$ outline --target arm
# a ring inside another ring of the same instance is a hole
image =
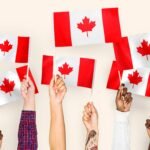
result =
[[[83,118],[83,122],[87,130],[87,137],[85,145],[85,150],[98,150],[98,140],[99,136],[98,125],[98,114],[96,109],[94,105],[92,104],[94,103],[88,103],[84,108],[83,116],[82,120]]]
[[[3,135],[1,129],[0,131],[0,150],[2,146]]]
[[[120,89],[118,91],[116,98],[116,108],[117,106],[116,116],[113,139],[113,150],[130,150],[129,129],[129,113],[132,101],[131,93],[127,92],[127,88],[124,87],[124,85],[121,85]]]
[[[23,111],[22,112],[19,126],[18,137],[18,150],[28,150],[26,149],[33,150],[37,150],[37,137],[36,120],[35,103],[35,98],[34,94],[35,90],[34,86],[31,80],[29,78],[27,82],[27,80],[23,80],[21,87],[21,93],[23,97],[24,101]]]
[[[146,122],[145,127],[146,125],[148,135],[150,139],[150,119],[147,119]],[[150,143],[149,146],[148,150],[150,150]]]
[[[63,80],[60,76],[56,76],[56,80],[54,76],[52,80],[51,79],[49,94],[50,92],[50,106],[51,114],[50,131],[50,146],[51,150],[66,150],[66,139],[65,126],[63,110],[62,102],[66,93],[66,88],[65,84]]]

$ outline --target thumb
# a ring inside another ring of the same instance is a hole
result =
[[[54,87],[55,81],[55,76],[53,75],[52,79],[51,79],[49,87],[52,88]]]
[[[121,99],[123,89],[124,85],[123,83],[119,88],[117,93],[116,100],[117,101]]]
[[[30,77],[28,77],[28,82],[31,87],[35,87],[34,86],[33,82]]]
[[[97,113],[97,111],[92,101],[91,103],[91,107],[92,113]]]

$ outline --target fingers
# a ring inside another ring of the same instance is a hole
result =
[[[0,132],[0,140],[2,140],[3,136],[1,129]]]
[[[50,88],[54,87],[55,81],[55,76],[53,76],[50,83]]]
[[[147,129],[150,129],[150,119],[147,119],[145,125]]]
[[[29,85],[27,81],[28,80],[23,79],[21,86],[21,90],[28,90],[26,89],[30,86]]]
[[[56,77],[55,86],[56,90],[62,92],[62,91],[66,91],[66,86],[64,81],[63,78],[58,75]]]
[[[83,115],[83,119],[82,117],[83,121],[89,121],[91,119],[92,111],[92,107],[90,103],[87,103],[84,107]]]
[[[30,87],[34,88],[34,85],[30,77],[28,77],[28,83]]]
[[[83,113],[83,121],[89,121],[91,117],[91,115],[89,115],[85,110]]]
[[[125,85],[124,84],[120,84],[122,85],[120,86],[118,92],[117,93],[116,100],[120,100],[123,92],[123,89]]]
[[[126,99],[123,99],[127,102],[125,103],[131,103],[133,99],[132,96],[133,95],[129,92],[127,92],[124,97]]]
[[[133,99],[132,96],[132,95],[129,91],[128,93],[128,89],[124,86],[126,85],[122,84],[119,89],[118,91],[116,100],[119,101],[117,100],[122,100],[126,102],[127,103],[131,103]]]
[[[26,88],[31,87],[35,88],[34,87],[34,86],[33,82],[29,76],[27,80],[27,76],[25,75],[23,80],[23,84],[24,84],[28,87]]]

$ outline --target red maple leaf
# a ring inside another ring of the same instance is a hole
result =
[[[0,48],[3,53],[4,51],[4,56],[5,54],[5,52],[9,52],[12,48],[13,47],[7,39],[6,41],[3,42],[5,43],[0,44]]]
[[[131,84],[133,84],[133,87],[131,88],[134,88],[134,85],[138,85],[141,81],[142,83],[142,77],[140,76],[138,71],[137,70],[132,73],[134,74],[130,74],[129,73],[128,78]]]
[[[144,40],[141,42],[141,46],[137,47],[138,54],[139,52],[142,56],[146,56],[146,57],[148,61],[148,55],[150,55],[150,43],[149,45],[148,41]]]
[[[65,76],[70,74],[73,70],[73,67],[69,67],[69,66],[66,62],[61,66],[63,67],[58,67],[58,71],[63,75],[64,75],[64,80],[65,78]]]
[[[77,24],[77,28],[81,30],[82,32],[86,32],[87,34],[87,38],[88,36],[88,32],[94,30],[92,29],[96,26],[95,21],[90,21],[90,19],[85,16],[86,17],[82,20],[83,21]]]
[[[3,83],[4,84],[0,85],[0,90],[6,93],[9,93],[11,97],[11,92],[14,91],[15,83],[14,81],[9,81],[9,79],[5,78],[4,77]]]

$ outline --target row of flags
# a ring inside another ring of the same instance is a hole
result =
[[[122,82],[124,83],[130,92],[140,95],[146,96],[150,96],[150,33],[142,34],[134,36],[122,37],[120,24],[119,13],[118,8],[105,8],[100,10],[88,11],[83,11],[75,12],[71,11],[67,12],[53,12],[53,20],[55,47],[76,46],[97,44],[106,43],[113,43],[114,51],[116,60],[113,61],[108,80],[107,84],[107,88],[117,90]],[[29,75],[33,82],[36,90],[35,93],[38,93],[38,88],[30,69],[29,70],[29,65],[30,52],[29,45],[30,37],[24,37],[20,36],[16,37],[2,36],[0,38],[0,61],[5,59],[15,63],[19,63],[28,64],[18,68],[16,68],[16,72],[8,72],[2,77],[0,77],[0,96],[3,100],[0,101],[0,105],[7,103],[9,98],[11,102],[19,95],[20,81],[22,81],[25,75]],[[41,84],[45,85],[49,84],[53,74],[58,74],[62,75],[65,81],[68,86],[79,86],[93,89],[92,88],[95,69],[95,64],[96,60],[91,58],[67,57],[63,57],[43,55],[42,67]]]
[[[28,69],[28,66],[26,65],[24,66],[19,67],[14,71],[9,71],[3,74],[1,74],[0,79],[0,105],[3,105],[13,101],[18,100],[21,98],[20,91],[21,82],[24,78],[24,77],[27,73]],[[38,93],[38,89],[36,83],[32,74],[29,68],[29,76],[33,82],[35,87],[35,91],[36,95]]]
[[[114,51],[116,60],[114,61],[113,61],[108,81],[107,86],[107,88],[111,89],[115,89],[117,90],[121,82],[125,84],[131,92],[140,95],[145,96],[149,96],[150,98],[150,33],[145,33],[147,34],[141,34],[133,36],[123,37],[121,38],[119,42],[113,43]],[[133,84],[128,77],[128,73],[129,74],[132,73],[133,75],[134,83],[136,83],[134,87],[132,89],[131,87]],[[139,77],[141,77],[141,78],[140,82],[138,82]]]
[[[69,57],[56,57],[44,55],[43,57],[42,68],[42,79],[41,83],[47,85],[49,84],[53,74],[60,74],[63,78],[68,86],[79,86],[88,88],[92,88],[93,78],[94,74],[95,60],[93,59],[87,58]]]
[[[18,36],[1,36],[0,39],[0,61],[5,60],[10,63],[19,63],[24,65],[22,66],[15,69],[15,71],[9,71],[4,74],[1,74],[0,79],[0,105],[3,105],[21,98],[20,92],[20,88],[21,82],[28,73],[29,78],[30,77],[34,84],[35,88],[35,92],[36,94],[38,93],[38,89],[33,76],[29,67],[29,59],[30,55],[29,57],[30,49],[29,50],[30,41],[30,37]],[[26,64],[28,64],[28,65],[25,65]]]

